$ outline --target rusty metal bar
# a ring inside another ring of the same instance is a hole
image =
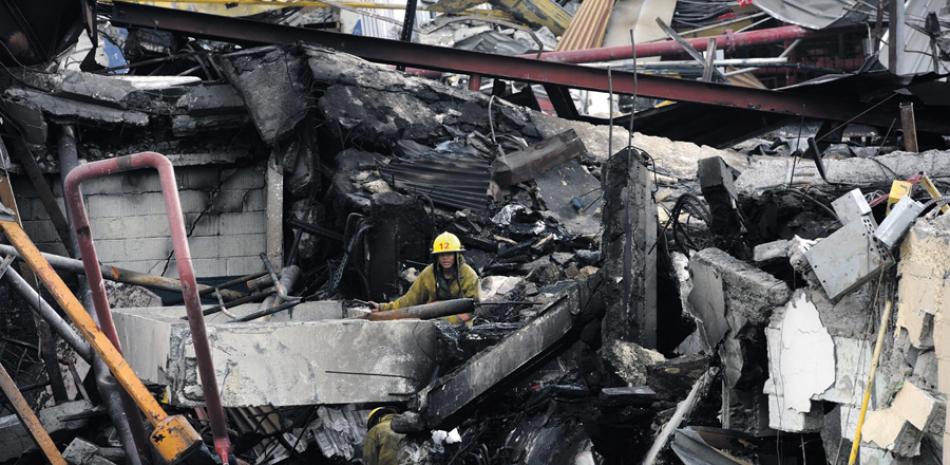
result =
[[[67,465],[67,463],[44,427],[25,399],[6,369],[0,363],[0,386],[7,398],[13,406],[17,416],[22,424],[30,433],[37,445],[42,451],[52,465]]]
[[[173,167],[167,158],[157,152],[142,152],[131,155],[88,163],[73,170],[67,177],[64,189],[67,204],[70,210],[90,288],[101,326],[117,349],[121,350],[115,329],[88,218],[80,188],[81,182],[93,178],[137,169],[152,168],[158,171],[168,217],[175,257],[182,288],[183,299],[189,316],[189,324],[198,363],[199,372],[213,436],[215,449],[224,464],[229,464],[230,445],[224,412],[221,403],[216,380],[194,272]]]
[[[181,281],[177,279],[143,273],[109,265],[100,264],[100,271],[104,278],[112,281],[154,288],[174,292],[181,292],[182,288]],[[42,253],[43,257],[56,269],[78,274],[85,274],[85,269],[82,261],[80,260],[49,253]],[[218,289],[222,296],[227,301],[235,300],[244,297],[244,294],[238,291],[227,289]],[[12,254],[19,257],[18,253],[14,247],[6,244],[0,244],[0,254],[8,255]],[[198,284],[198,290],[201,295],[214,293],[215,287],[202,284]]]

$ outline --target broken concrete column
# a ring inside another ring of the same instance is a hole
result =
[[[656,209],[652,196],[652,182],[644,153],[634,148],[628,148],[616,154],[606,163],[604,180],[604,229],[601,246],[604,259],[606,312],[603,322],[603,337],[606,345],[617,340],[637,343],[647,348],[656,348],[656,250],[657,224]]]

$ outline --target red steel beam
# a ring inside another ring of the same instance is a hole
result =
[[[225,17],[114,1],[111,17],[112,23],[161,29],[194,36],[252,44],[292,44],[301,42],[331,48],[376,62],[465,74],[607,92],[610,87],[606,70],[587,66],[482,53],[464,50],[264,23],[246,19]],[[612,71],[612,88],[615,93],[673,100],[838,121],[850,120],[876,126],[888,126],[897,113],[896,102],[890,107],[882,106],[855,118],[874,104],[811,95],[799,92],[757,89],[639,74],[635,85],[632,72]],[[919,118],[918,130],[945,133],[950,132],[950,122],[945,118]]]

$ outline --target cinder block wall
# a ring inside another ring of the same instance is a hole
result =
[[[264,270],[259,254],[265,251],[265,165],[247,167],[187,166],[175,168],[194,267],[198,277],[246,275]],[[95,179],[84,183],[82,187],[99,258],[104,263],[152,274],[162,273],[172,249],[157,172],[144,170]],[[20,175],[13,178],[14,190],[25,230],[43,251],[65,255],[65,250],[36,192],[26,176]],[[57,176],[47,176],[63,209],[62,187]],[[178,276],[173,258],[168,265],[164,276]]]

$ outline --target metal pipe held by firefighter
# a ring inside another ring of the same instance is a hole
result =
[[[181,284],[182,297],[189,316],[188,320],[198,365],[199,374],[214,442],[214,448],[223,463],[228,465],[231,445],[227,430],[227,422],[221,402],[198,292],[198,288],[194,271],[173,167],[168,158],[156,152],[142,152],[126,156],[96,161],[77,167],[67,176],[64,188],[66,202],[70,210],[90,288],[102,329],[117,349],[121,350],[112,319],[111,310],[103,282],[103,278],[80,186],[83,181],[102,176],[139,169],[151,168],[157,170],[164,200],[176,263]]]
[[[375,312],[364,315],[358,318],[374,321],[380,321],[406,319],[432,319],[467,313],[474,311],[475,305],[475,300],[468,298],[462,298],[435,302],[386,311]]]

